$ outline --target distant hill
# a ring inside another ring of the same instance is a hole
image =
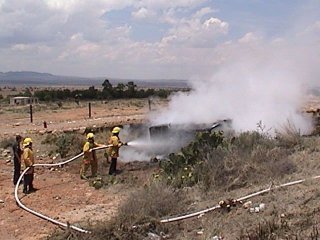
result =
[[[55,86],[59,85],[68,86],[73,86],[77,85],[86,86],[101,86],[101,85],[105,79],[109,79],[110,83],[114,85],[121,83],[127,83],[128,81],[132,81],[139,87],[162,88],[185,88],[189,87],[187,80],[163,79],[119,79],[104,77],[93,77],[91,78],[71,76],[63,76],[55,75],[48,73],[43,73],[27,71],[21,71],[17,72],[0,72],[0,85],[38,85]]]

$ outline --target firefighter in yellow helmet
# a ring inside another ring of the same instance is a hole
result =
[[[109,170],[109,175],[116,175],[117,171],[117,159],[119,156],[119,149],[122,145],[126,145],[120,141],[119,134],[121,129],[118,127],[114,127],[111,132],[112,134],[108,142],[108,144],[112,145],[108,150],[108,154],[111,159],[111,162]]]
[[[96,154],[94,150],[92,150],[93,148],[102,146],[104,145],[99,144],[94,141],[94,134],[92,133],[88,133],[86,137],[88,139],[87,140],[83,147],[83,154],[84,152],[83,160],[80,171],[80,175],[81,179],[87,179],[86,173],[89,167],[91,166],[92,177],[96,177],[97,175],[98,166],[98,162]]]
[[[28,194],[37,190],[33,185],[34,175],[34,168],[33,166],[34,162],[34,158],[32,146],[32,139],[30,138],[25,138],[23,141],[23,147],[22,160],[24,164],[25,168],[25,170],[28,166],[29,168],[25,174],[24,176],[24,180],[23,193]]]

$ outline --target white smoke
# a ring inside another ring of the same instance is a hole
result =
[[[289,122],[303,133],[309,132],[311,128],[311,120],[301,114],[303,104],[305,104],[306,90],[319,82],[320,72],[320,53],[319,40],[315,41],[299,36],[293,41],[279,40],[267,42],[258,38],[244,38],[236,43],[228,43],[215,52],[223,61],[218,67],[212,69],[212,78],[194,78],[191,82],[193,89],[190,93],[180,93],[172,97],[167,109],[156,116],[151,116],[153,124],[174,123],[208,123],[227,118],[232,118],[235,131],[257,130],[257,122],[262,122],[267,128],[278,129]]]

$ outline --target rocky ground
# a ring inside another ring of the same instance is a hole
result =
[[[123,191],[125,187],[120,182],[130,181],[130,174],[124,174],[127,171],[135,174],[135,180],[141,178],[143,182],[148,171],[138,163],[133,168],[131,164],[123,164],[121,168],[124,172],[123,177],[118,177],[116,184],[97,190],[89,185],[88,181],[81,180],[78,174],[81,160],[77,161],[66,168],[51,169],[45,168],[37,169],[34,182],[39,191],[28,195],[23,195],[20,188],[19,195],[23,203],[34,210],[60,221],[78,224],[98,221],[101,218],[112,217],[118,206],[130,191]],[[92,119],[87,117],[87,108],[86,104],[75,109],[69,106],[64,109],[36,111],[34,115],[34,122],[31,123],[25,108],[21,107],[15,112],[10,111],[10,107],[2,108],[0,131],[1,141],[11,138],[17,133],[27,136],[32,136],[35,140],[35,144],[38,148],[36,152],[37,163],[46,163],[59,160],[54,157],[49,158],[47,149],[40,149],[40,142],[49,134],[53,132],[83,131],[87,127],[112,126],[118,124],[138,123],[144,121],[149,110],[145,101],[125,100],[107,104],[98,103],[93,106]],[[55,225],[32,215],[17,206],[14,197],[14,187],[12,182],[13,168],[11,148],[0,150],[0,233],[1,239],[43,239],[58,228]],[[108,166],[99,167],[100,175],[106,175]],[[49,127],[44,130],[43,121],[47,121]]]
[[[136,183],[143,184],[157,167],[158,166],[148,166],[149,163],[119,163],[119,169],[123,171],[113,179],[109,179],[107,175],[108,166],[99,166],[99,172],[101,176],[110,181],[107,185],[100,189],[96,189],[91,185],[91,181],[81,180],[78,173],[80,165],[80,159],[62,168],[40,168],[36,170],[34,184],[39,190],[34,193],[26,195],[22,193],[22,186],[20,187],[19,196],[23,204],[32,209],[40,213],[65,223],[67,222],[80,226],[94,224],[96,221],[110,219],[116,214],[118,205],[125,199],[132,189],[132,178]],[[0,160],[0,213],[1,217],[0,224],[0,233],[1,239],[28,239],[33,240],[40,239],[44,239],[54,231],[58,229],[58,227],[23,210],[17,206],[14,197],[14,187],[12,181],[12,177],[13,163]],[[51,159],[43,159],[37,163],[48,162]]]

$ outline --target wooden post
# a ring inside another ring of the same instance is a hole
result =
[[[88,105],[89,107],[89,118],[91,118],[91,103],[90,101]]]
[[[33,123],[33,113],[32,104],[30,104],[30,122]]]
[[[149,97],[148,100],[149,111],[151,111],[151,99]]]

